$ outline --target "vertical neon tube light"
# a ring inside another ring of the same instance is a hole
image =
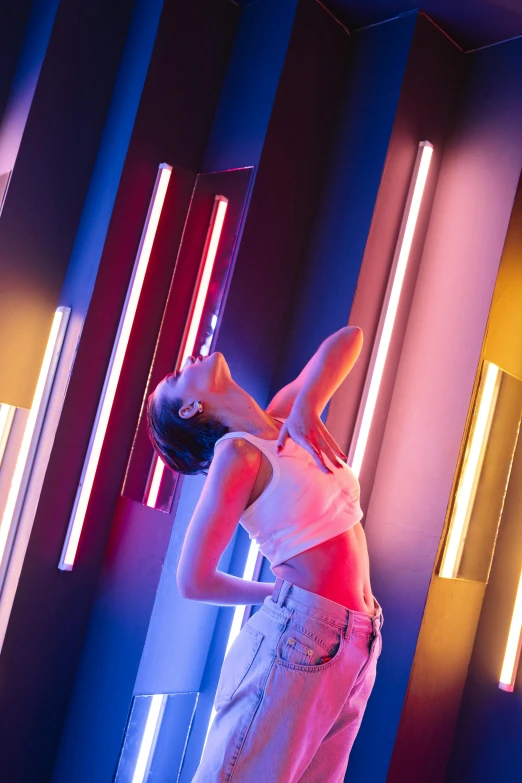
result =
[[[201,271],[195,292],[192,309],[184,339],[177,368],[178,369],[182,366],[187,357],[192,355],[197,335],[200,327],[201,319],[222,231],[228,205],[228,200],[222,196],[216,196],[202,259]],[[164,465],[160,458],[156,457],[154,466],[153,475],[147,496],[146,505],[150,507],[155,507],[163,475]]]
[[[258,578],[262,560],[262,556],[256,542],[252,540],[247,558],[247,560],[242,578],[246,580],[251,581]],[[241,630],[245,611],[250,608],[240,605],[235,607],[233,618],[225,652],[225,657]],[[215,711],[213,707],[210,717],[205,743],[211,726],[215,716]]]
[[[31,407],[24,431],[0,525],[0,557],[2,580],[5,575],[7,564],[4,556],[13,538],[14,529],[22,509],[41,430],[55,375],[71,310],[67,307],[59,307],[55,312]]]
[[[466,456],[456,495],[450,527],[439,574],[440,578],[456,578],[459,569],[463,547],[471,514],[492,420],[499,389],[500,375],[500,367],[488,362],[484,378],[482,383],[471,434],[469,449]]]
[[[499,688],[509,692],[513,692],[520,656],[522,644],[522,574],[521,572],[507,642],[503,662],[499,684]]]
[[[72,570],[102,448],[115,395],[133,324],[160,217],[173,167],[163,163],[159,167],[130,282],[97,413],[65,541],[59,565],[60,570]]]
[[[148,776],[161,723],[165,708],[167,696],[164,694],[154,694],[152,698],[142,739],[134,772],[132,779],[132,783],[143,783]]]
[[[428,141],[420,142],[415,164],[391,271],[368,373],[356,424],[348,461],[356,475],[359,476],[365,452],[369,434],[397,312],[399,301],[426,182],[433,152],[433,147]]]
[[[252,581],[256,575],[257,568],[260,564],[260,552],[257,544],[254,540],[250,546],[242,579]],[[243,618],[247,607],[240,605],[235,607],[232,624],[225,653],[226,654],[235,640],[241,629]]]
[[[7,445],[16,408],[13,406],[6,404],[0,404],[0,468],[2,463]]]

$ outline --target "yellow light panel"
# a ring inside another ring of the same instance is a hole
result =
[[[463,547],[472,510],[477,486],[488,438],[497,397],[500,373],[500,368],[492,363],[488,363],[477,406],[477,411],[472,428],[469,450],[462,471],[456,495],[451,522],[439,575],[443,578],[453,578],[457,576],[462,554]]]
[[[2,572],[5,573],[6,563],[2,562],[9,542],[12,537],[11,532],[16,523],[22,508],[25,494],[47,405],[49,398],[70,313],[70,308],[60,306],[55,312],[31,407],[24,431],[0,525],[0,563],[2,563]]]

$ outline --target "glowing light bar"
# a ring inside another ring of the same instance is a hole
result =
[[[246,564],[242,578],[250,581],[254,580],[254,576],[258,562],[259,554],[259,548],[254,540],[250,546]],[[245,607],[241,605],[235,607],[234,615],[228,640],[225,655],[229,650],[231,646],[240,632],[245,612]]]
[[[0,404],[0,466],[1,466],[7,445],[16,408],[13,406],[6,404]]]
[[[162,694],[155,694],[152,698],[142,739],[134,773],[131,783],[143,783],[148,775],[161,722],[163,716],[166,703],[166,695]]]
[[[242,579],[253,581],[258,578],[262,560],[258,545],[255,541],[252,541],[250,546]],[[239,604],[235,609],[225,653],[225,657],[237,637],[241,629],[245,613],[250,608]],[[206,736],[205,743],[216,713],[214,709],[212,709]]]
[[[519,662],[522,643],[522,574],[521,572],[518,587],[505,652],[499,684],[499,688],[509,692],[513,692],[515,680]]]
[[[196,339],[200,326],[204,306],[207,295],[219,243],[228,206],[228,200],[222,196],[216,196],[213,210],[203,254],[200,274],[196,289],[195,296],[177,368],[180,369],[186,359],[193,354]],[[155,507],[164,471],[164,464],[159,457],[155,457],[153,474],[146,500],[146,506]]]
[[[181,360],[181,364],[193,353],[196,338],[200,325],[201,317],[209,286],[226,213],[228,206],[228,200],[219,195],[216,199],[204,255],[204,262],[188,331]]]
[[[5,575],[8,552],[13,539],[16,525],[22,509],[36,450],[46,411],[71,310],[67,307],[59,307],[55,312],[31,407],[24,431],[0,525],[0,562],[2,566],[2,575]]]
[[[498,393],[500,376],[500,367],[488,362],[484,378],[479,391],[479,400],[477,404],[477,411],[472,428],[469,450],[467,454],[456,494],[452,518],[439,575],[443,578],[455,578],[458,572],[464,543],[475,496]]]
[[[60,570],[72,570],[102,448],[114,399],[134,320],[160,217],[172,171],[172,167],[166,164],[160,164],[135,263],[124,306],[91,437],[59,566]]]
[[[403,219],[391,271],[369,370],[355,429],[356,433],[348,460],[355,474],[359,476],[364,456],[394,325],[398,308],[399,301],[418,217],[432,156],[433,148],[429,142],[420,142]]]
[[[156,456],[153,475],[148,494],[146,504],[150,507],[155,507],[156,505],[164,470],[164,464],[160,458]]]

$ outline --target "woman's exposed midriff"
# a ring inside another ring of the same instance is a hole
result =
[[[369,575],[369,560],[365,534],[361,524],[358,523],[349,530],[303,552],[272,568],[274,574],[293,583],[302,588],[336,602],[349,609],[373,615],[375,610]]]

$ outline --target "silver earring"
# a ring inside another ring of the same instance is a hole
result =
[[[203,407],[201,402],[199,402],[198,405],[198,409],[199,413],[202,413],[203,411]]]

